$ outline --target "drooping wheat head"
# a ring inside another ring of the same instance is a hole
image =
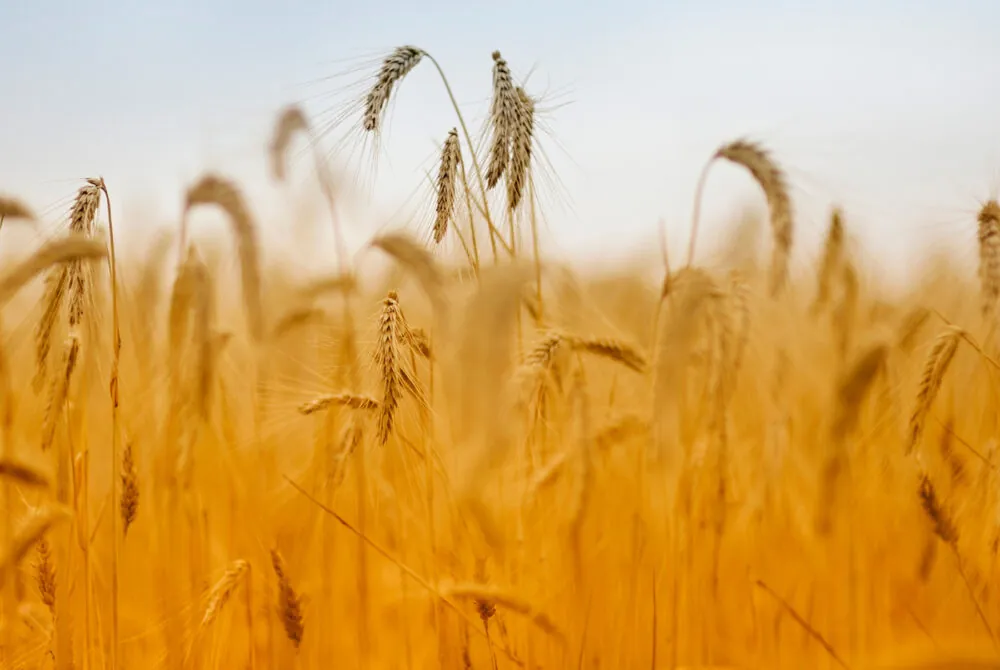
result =
[[[260,343],[264,336],[264,319],[262,305],[261,274],[256,226],[247,208],[242,194],[233,183],[217,175],[211,174],[204,176],[187,190],[185,206],[185,223],[188,211],[199,205],[213,204],[221,208],[228,216],[237,244],[237,252],[240,264],[244,303],[248,325],[251,337],[255,343]],[[181,245],[186,244],[185,236],[182,232]]]
[[[770,290],[772,295],[776,295],[782,291],[787,280],[794,229],[792,206],[784,173],[766,150],[754,143],[743,139],[724,145],[716,152],[715,157],[726,159],[747,169],[764,192],[768,203],[770,221],[774,243],[770,274]]]
[[[286,169],[287,153],[292,141],[298,133],[306,133],[309,129],[309,125],[305,115],[300,107],[293,105],[282,110],[275,125],[273,135],[268,147],[268,153],[271,171],[273,178],[280,182],[284,181],[286,176]]]
[[[20,201],[11,197],[0,195],[0,220],[5,219],[23,219],[34,220],[35,216],[29,207]]]
[[[377,132],[380,128],[386,106],[394,89],[398,86],[405,76],[417,66],[424,55],[424,51],[412,45],[397,47],[384,61],[378,73],[374,84],[367,94],[365,102],[362,124],[364,130],[370,132]]]

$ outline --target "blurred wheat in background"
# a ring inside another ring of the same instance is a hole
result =
[[[998,667],[1000,504],[997,469],[1000,284],[1000,206],[990,200],[978,216],[979,282],[940,281],[930,265],[903,293],[872,284],[851,244],[851,219],[832,202],[827,240],[813,271],[794,271],[795,215],[780,157],[743,138],[722,144],[705,166],[729,160],[756,181],[770,213],[769,258],[747,255],[744,231],[719,242],[731,265],[696,265],[698,192],[688,253],[665,253],[660,281],[638,266],[581,273],[548,261],[539,241],[536,98],[516,82],[502,54],[492,53],[492,99],[478,144],[461,114],[442,122],[439,166],[427,179],[434,215],[417,226],[374,234],[363,255],[347,252],[334,184],[313,121],[297,106],[280,113],[266,155],[275,182],[306,168],[322,188],[334,234],[328,274],[304,276],[294,267],[268,264],[258,222],[238,185],[222,174],[207,173],[188,187],[176,236],[153,240],[146,251],[115,254],[114,231],[136,223],[111,219],[113,186],[96,177],[81,184],[60,234],[0,271],[0,423],[4,524],[1,650],[3,668],[751,668]],[[443,69],[423,48],[403,45],[386,56],[349,120],[349,132],[376,147],[393,100],[414,68],[434,68],[454,104]],[[210,244],[197,230],[199,213],[209,207],[227,217],[233,240]],[[13,226],[37,219],[13,194],[0,197],[0,221]],[[388,276],[364,272],[370,254],[393,262]],[[308,162],[290,161],[295,143],[307,145]]]

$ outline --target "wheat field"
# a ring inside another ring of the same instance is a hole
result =
[[[768,215],[768,255],[723,265],[696,265],[698,193],[688,249],[669,249],[657,280],[639,267],[579,273],[549,261],[539,243],[535,98],[516,84],[504,57],[492,53],[493,95],[481,142],[476,142],[457,106],[442,135],[430,221],[372,235],[366,249],[392,263],[389,274],[369,278],[346,248],[336,193],[313,121],[295,105],[279,115],[265,156],[277,185],[293,170],[311,172],[322,187],[334,236],[325,275],[267,262],[257,219],[238,183],[213,172],[189,184],[182,220],[172,234],[115,254],[114,233],[134,224],[111,216],[115,187],[97,176],[81,184],[57,236],[23,251],[0,274],[0,469],[5,515],[1,647],[3,668],[402,668],[1000,668],[1000,612],[997,377],[1000,372],[1000,207],[992,200],[967,225],[978,232],[979,267],[944,273],[930,264],[904,292],[872,283],[848,240],[852,223],[834,204],[820,261],[801,273],[793,263],[796,218],[780,158],[748,140],[725,141],[705,165],[732,162],[756,181]],[[438,65],[424,49],[405,45],[386,55],[349,118],[356,136],[376,140],[409,71]],[[205,208],[225,215],[232,235],[209,243],[194,227]],[[0,222],[32,225],[34,210],[11,193],[0,197]],[[305,161],[288,162],[294,143],[311,148]],[[741,247],[746,236],[736,230],[721,246]]]

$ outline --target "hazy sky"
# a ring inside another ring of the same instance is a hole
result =
[[[765,143],[787,169],[798,213],[799,268],[811,263],[831,204],[842,204],[869,257],[897,263],[911,251],[949,238],[972,262],[977,204],[1000,190],[1000,3],[984,0],[790,0],[673,2],[669,0],[455,2],[447,0],[361,2],[176,0],[165,2],[5,0],[0,6],[0,192],[21,195],[54,222],[82,177],[102,173],[112,190],[129,236],[177,216],[183,188],[206,168],[221,170],[244,183],[268,229],[289,225],[284,209],[312,183],[305,162],[295,163],[293,192],[267,185],[264,149],[275,113],[283,104],[300,100],[319,121],[330,118],[350,77],[323,81],[399,44],[415,43],[438,57],[473,125],[480,125],[489,95],[491,51],[499,48],[532,94],[541,96],[547,133],[538,140],[559,180],[546,182],[547,246],[563,254],[589,249],[607,258],[655,244],[657,219],[666,219],[677,255],[687,236],[694,185],[704,161],[720,143],[745,135]],[[454,117],[429,62],[419,67],[398,92],[371,202],[357,225],[373,226],[415,204],[426,209],[429,195],[411,199]],[[720,167],[708,181],[702,248],[708,253],[742,203],[763,203],[748,179],[734,168]]]

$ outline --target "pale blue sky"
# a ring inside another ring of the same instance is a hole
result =
[[[361,2],[174,0],[170,2],[7,0],[0,4],[0,191],[22,196],[53,221],[79,178],[101,173],[110,185],[129,237],[177,215],[183,187],[206,168],[218,169],[244,182],[270,234],[287,223],[290,194],[267,184],[263,150],[276,110],[299,99],[318,118],[333,103],[320,95],[337,92],[339,83],[317,81],[396,45],[412,43],[428,50],[442,63],[471,119],[480,120],[490,91],[490,51],[500,49],[519,78],[532,71],[528,91],[543,95],[551,134],[539,140],[559,175],[561,191],[548,197],[548,247],[563,254],[589,250],[608,258],[655,243],[657,219],[665,217],[677,255],[686,239],[695,180],[706,157],[723,141],[747,135],[771,147],[788,172],[798,212],[799,269],[811,262],[831,203],[841,203],[870,257],[899,263],[912,250],[948,237],[971,258],[976,204],[1000,190],[1000,47],[995,37],[1000,3],[983,0],[800,0],[672,2],[668,0],[455,2],[447,0]],[[425,63],[405,82],[397,97],[373,201],[353,215],[369,230],[400,211],[430,165],[435,146],[454,123],[442,89]],[[761,200],[748,180],[734,169],[720,168],[709,181],[701,247],[708,254],[737,206]],[[297,194],[308,192],[308,172],[299,164]]]

